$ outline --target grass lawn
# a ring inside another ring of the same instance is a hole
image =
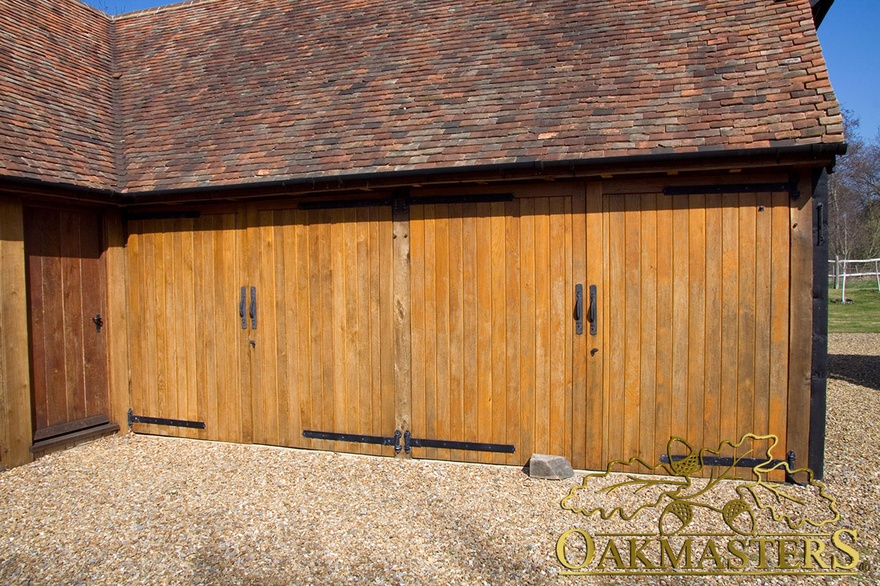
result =
[[[828,324],[830,333],[880,333],[880,293],[878,289],[876,280],[871,278],[862,280],[847,279],[846,298],[853,303],[841,303],[841,289],[835,289],[829,287],[829,315]]]

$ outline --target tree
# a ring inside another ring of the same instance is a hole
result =
[[[848,145],[847,154],[839,158],[834,172],[829,179],[829,219],[830,255],[847,259],[876,258],[880,255],[880,145],[877,138],[870,142],[865,141],[858,132],[859,121],[850,111],[844,111],[845,133]]]

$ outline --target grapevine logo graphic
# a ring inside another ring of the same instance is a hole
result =
[[[773,459],[777,436],[746,434],[738,442],[724,441],[716,449],[704,448],[696,450],[682,438],[669,439],[665,461],[652,466],[637,457],[609,462],[604,472],[589,474],[562,499],[562,508],[589,519],[590,528],[572,527],[557,539],[556,557],[564,567],[562,575],[685,575],[854,575],[867,568],[859,562],[856,529],[835,528],[841,519],[836,503],[808,468],[793,469],[787,461]],[[783,478],[796,479],[797,483],[781,484]]]

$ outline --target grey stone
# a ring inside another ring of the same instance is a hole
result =
[[[574,476],[574,471],[568,459],[561,456],[538,454],[533,454],[529,461],[529,477],[536,478],[558,480],[569,478]]]

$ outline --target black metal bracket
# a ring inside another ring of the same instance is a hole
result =
[[[397,429],[391,437],[304,430],[302,434],[304,438],[361,443],[380,445],[393,446],[396,454],[399,454],[402,450],[409,455],[414,447],[441,448],[474,451],[480,451],[504,453],[515,453],[515,446],[511,445],[424,439],[414,438],[409,430],[402,432]],[[404,441],[402,447],[400,442],[402,437]]]
[[[100,314],[96,314],[92,319],[92,321],[95,325],[96,328],[96,332],[100,332],[100,331],[104,324],[104,322]]]
[[[239,312],[240,317],[241,321],[241,329],[245,330],[248,326],[247,318],[246,313],[246,287],[242,286],[240,289]]]
[[[409,430],[404,433],[404,449],[406,453],[410,453],[413,447],[438,448],[474,451],[480,451],[500,453],[515,453],[515,446],[511,445],[473,442],[468,442],[445,440],[436,440],[417,438],[413,438]]]
[[[205,429],[207,425],[203,422],[162,418],[134,415],[132,409],[128,409],[128,423],[129,429],[136,423],[170,426],[199,429]]]
[[[257,327],[257,308],[256,287],[250,287],[251,300],[249,308],[249,315],[251,319],[251,328],[256,331]]]
[[[589,292],[589,312],[588,319],[590,323],[590,334],[595,336],[597,333],[597,289],[596,285],[590,285]]]
[[[304,438],[313,439],[371,444],[376,445],[394,446],[395,453],[400,453],[401,449],[400,440],[403,434],[397,429],[392,437],[364,435],[362,434],[352,434],[303,430],[302,434]]]
[[[704,466],[721,467],[735,467],[752,468],[764,464],[769,464],[772,468],[784,463],[788,465],[788,469],[793,469],[795,464],[796,456],[795,451],[789,451],[786,455],[786,460],[770,460],[759,458],[745,458],[735,459],[732,457],[710,456],[703,456],[701,460]],[[661,463],[670,464],[670,459],[668,455],[662,454],[660,458]],[[672,455],[672,461],[679,461],[684,459],[688,456],[682,455]]]

